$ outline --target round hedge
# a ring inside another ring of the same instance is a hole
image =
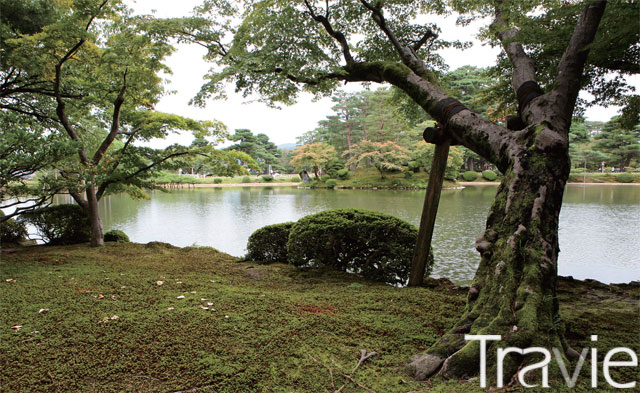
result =
[[[628,173],[623,173],[616,176],[616,181],[622,183],[631,183],[634,181],[634,177],[632,174]]]
[[[287,252],[290,264],[301,267],[317,267],[326,266],[337,270],[357,273],[367,278],[391,284],[403,284],[407,282],[417,237],[417,228],[409,223],[387,214],[357,209],[336,209],[304,217],[292,226],[287,245]],[[425,277],[429,274],[433,261],[432,253],[428,261]]]
[[[343,180],[348,178],[349,174],[349,170],[345,168],[341,169],[336,172],[338,178],[343,179]]]
[[[271,175],[265,175],[261,176],[261,177],[264,182],[270,182],[274,180],[274,177]]]
[[[259,229],[252,233],[248,240],[247,248],[248,252],[244,259],[246,260],[257,261],[266,263],[281,262],[287,262],[287,243],[289,235],[293,222],[287,222],[279,224],[269,225]]]
[[[90,241],[91,235],[91,228],[89,220],[83,209],[79,205],[69,204],[63,204],[39,209],[27,214],[21,216],[22,220],[34,226],[38,233],[47,244],[54,245],[61,245],[81,243]]]
[[[222,179],[220,178],[214,178],[213,181],[214,184],[220,184],[222,183]]]
[[[477,172],[473,171],[465,171],[462,176],[465,181],[475,181],[478,177],[479,174]]]
[[[497,179],[497,175],[494,171],[490,170],[486,170],[482,172],[482,174],[483,178],[489,181],[494,181]]]
[[[104,234],[104,241],[107,242],[115,242],[126,243],[130,242],[130,240],[128,236],[122,231],[118,230],[110,230]]]
[[[251,183],[251,178],[248,176],[244,176],[241,180],[242,183]]]

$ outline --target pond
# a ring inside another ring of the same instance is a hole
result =
[[[101,214],[106,229],[121,229],[135,242],[163,241],[179,246],[211,246],[235,256],[243,256],[249,234],[265,225],[296,220],[306,215],[333,208],[362,208],[388,213],[418,225],[425,191],[359,190],[314,190],[291,187],[268,188],[204,188],[166,192],[153,191],[151,200],[135,201],[123,195],[112,196],[101,201]],[[573,276],[580,279],[591,278],[608,283],[640,280],[640,187],[607,185],[569,185],[566,191],[560,221],[560,241],[559,274]],[[436,261],[433,272],[434,277],[447,277],[457,283],[467,283],[472,279],[480,258],[473,244],[483,230],[487,213],[496,191],[496,186],[486,185],[443,191],[434,236],[434,250]]]

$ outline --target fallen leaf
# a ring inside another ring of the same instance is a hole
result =
[[[176,284],[182,284],[182,281],[176,281]]]
[[[12,329],[18,331],[22,328],[22,325],[15,325],[10,328]]]
[[[204,298],[199,299],[202,301],[206,301],[208,299]]]
[[[211,283],[215,283],[215,280],[210,280]]]
[[[114,315],[109,319],[114,320],[116,320],[120,318],[116,315]]]
[[[126,289],[126,286],[121,286],[121,289]]]
[[[99,299],[103,299],[105,297],[101,294],[100,294],[96,297]]]
[[[189,293],[193,294],[196,294],[196,291],[192,291]]]
[[[164,283],[164,281],[158,281],[155,283],[159,286],[163,285]]]
[[[113,301],[117,300],[114,294],[113,296],[112,294],[111,299],[111,300],[115,300]]]
[[[43,308],[38,311],[41,314],[46,313],[50,310],[46,308]]]
[[[182,295],[180,296],[178,296],[177,299],[183,299],[186,297]]]
[[[226,316],[224,317],[228,319],[230,317],[228,315],[224,315]]]
[[[208,302],[207,304],[208,306],[212,306],[214,304],[212,302]]]
[[[174,310],[174,307],[168,307],[168,309],[169,311]]]
[[[16,281],[15,279],[9,278],[10,279],[6,279],[5,281],[11,283],[15,283]]]
[[[204,310],[208,310],[209,308],[205,306],[201,305],[200,304],[200,308]]]

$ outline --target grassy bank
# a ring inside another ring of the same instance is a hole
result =
[[[384,178],[382,178],[380,172],[371,166],[370,168],[358,168],[354,171],[349,173],[348,179],[333,179],[336,183],[335,187],[340,188],[360,188],[369,189],[373,188],[392,189],[426,189],[428,181],[429,174],[423,170],[415,173],[411,172],[411,176],[401,172],[397,173],[386,173]],[[327,188],[326,181],[316,180],[312,177],[312,187]],[[459,187],[456,182],[445,180],[442,187]]]
[[[398,288],[367,282],[347,274],[300,270],[285,264],[264,265],[237,262],[233,257],[208,248],[177,248],[159,243],[141,244],[111,244],[95,250],[85,245],[54,247],[33,247],[2,254],[0,265],[1,322],[0,327],[0,386],[6,392],[174,392],[197,388],[196,392],[331,392],[346,383],[343,393],[366,391],[340,374],[350,374],[357,383],[377,392],[480,392],[477,381],[435,381],[424,383],[410,381],[400,369],[407,357],[429,347],[461,313],[465,300],[464,292],[446,284],[428,288]],[[560,287],[561,312],[567,324],[567,336],[573,348],[592,347],[589,334],[599,334],[598,348],[601,358],[609,348],[624,346],[640,350],[638,288],[596,285],[563,280]],[[613,375],[621,382],[638,378],[631,368],[617,368]],[[360,348],[378,353],[353,372]],[[578,382],[585,388],[589,381],[585,370]],[[334,383],[327,368],[332,369]]]
[[[288,175],[278,176],[269,181],[265,180],[262,175],[239,176],[227,177],[222,176],[214,177],[199,178],[186,175],[182,175],[166,172],[162,172],[157,175],[155,180],[157,184],[170,184],[174,185],[185,184],[235,184],[258,183],[296,183],[300,182],[300,177],[297,175]]]
[[[624,184],[620,181],[619,177],[623,175],[632,177],[632,183],[640,183],[640,173],[636,172],[620,173],[603,172],[605,173],[597,172],[584,173],[578,172],[571,172],[568,182],[573,183],[617,183]]]

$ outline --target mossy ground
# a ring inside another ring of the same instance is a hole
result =
[[[359,349],[378,352],[360,367],[353,377],[358,383],[377,392],[481,392],[477,382],[435,380],[425,383],[413,382],[400,370],[408,357],[428,348],[461,314],[465,301],[463,292],[445,284],[429,288],[398,288],[372,283],[344,273],[299,270],[286,264],[261,265],[241,261],[209,248],[178,248],[158,243],[143,245],[126,243],[90,249],[87,245],[48,247],[40,246],[2,252],[0,266],[0,355],[2,392],[172,392],[198,388],[197,392],[322,392],[334,390],[328,370],[310,356],[333,370],[336,388],[345,383],[344,393],[365,391],[339,374],[350,374],[358,359]],[[573,348],[591,347],[590,334],[598,334],[601,358],[610,347],[624,346],[640,350],[638,288],[606,286],[562,280],[559,297]],[[622,382],[638,378],[637,367],[613,374]],[[586,392],[589,381],[585,369],[580,380]]]

